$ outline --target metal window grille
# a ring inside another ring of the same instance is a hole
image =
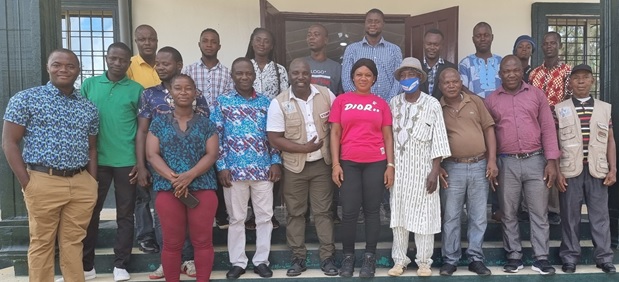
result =
[[[600,84],[599,80],[600,68],[600,20],[599,16],[550,16],[548,19],[548,30],[558,32],[562,37],[562,45],[561,54],[566,63],[573,67],[579,64],[585,63],[591,66],[595,80],[591,90],[592,97],[599,98],[599,94]]]

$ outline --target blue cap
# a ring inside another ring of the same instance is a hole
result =
[[[536,45],[532,37],[531,37],[527,35],[520,35],[516,40],[513,49],[513,55],[514,53],[515,55],[518,44],[523,41],[527,41],[531,44],[532,48],[532,53],[534,53],[536,48]]]

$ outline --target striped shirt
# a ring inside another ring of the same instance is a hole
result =
[[[399,67],[402,61],[402,50],[396,45],[387,41],[383,37],[376,46],[370,45],[365,37],[360,41],[350,44],[346,49],[343,56],[342,67],[342,84],[344,92],[350,92],[355,91],[355,87],[351,78],[351,70],[356,61],[362,58],[367,58],[373,60],[377,66],[378,72],[377,80],[371,88],[371,92],[381,97],[387,101],[401,92],[401,88],[399,83],[395,78],[393,74],[395,70]]]
[[[435,77],[438,70],[439,66],[444,64],[444,61],[440,56],[436,64],[432,67],[430,67],[426,60],[424,56],[423,62],[424,66],[429,70],[427,73],[428,88],[428,92],[431,96],[432,95],[435,85]]]
[[[594,99],[592,98],[586,101],[582,102],[576,98],[572,97],[573,102],[579,119],[581,124],[581,129],[583,145],[583,156],[584,154],[583,162],[587,164],[588,148],[590,137],[590,122],[594,107]],[[613,127],[612,126],[612,120],[609,120],[609,128]]]
[[[213,112],[215,102],[218,96],[228,93],[233,89],[233,83],[229,69],[219,62],[213,68],[209,69],[200,59],[195,63],[185,66],[182,72],[183,73],[190,76],[195,82],[197,88],[201,91],[209,106],[210,112]]]

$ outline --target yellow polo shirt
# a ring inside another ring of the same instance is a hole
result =
[[[131,57],[131,65],[127,71],[127,75],[130,79],[135,81],[142,85],[145,89],[153,86],[159,85],[161,82],[155,69],[146,62],[142,58],[139,54]]]

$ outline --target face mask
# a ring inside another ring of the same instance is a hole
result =
[[[419,88],[419,78],[415,77],[414,78],[410,78],[402,80],[400,82],[402,90],[406,93],[409,94],[416,92]]]

